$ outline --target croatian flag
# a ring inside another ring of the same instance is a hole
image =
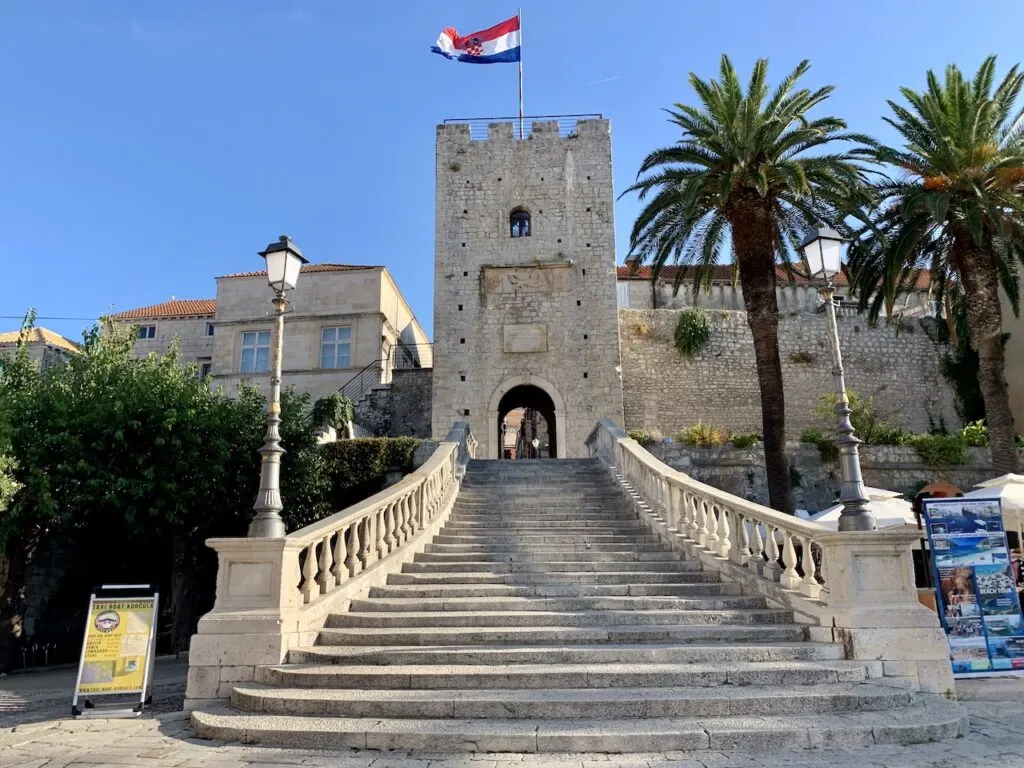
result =
[[[451,26],[444,30],[431,50],[450,59],[468,63],[485,64],[519,62],[521,47],[519,16],[515,16],[487,29],[462,36]]]

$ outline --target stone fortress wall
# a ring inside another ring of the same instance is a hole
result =
[[[705,348],[691,360],[680,355],[674,345],[674,333],[680,310],[618,310],[626,428],[655,428],[667,435],[701,421],[737,432],[761,431],[760,400],[752,338],[745,313],[720,310],[709,312],[713,330]],[[935,341],[934,319],[906,319],[898,330],[891,326],[870,327],[863,315],[843,313],[837,318],[847,386],[862,396],[874,395],[874,407],[892,424],[919,433],[944,424],[950,431],[961,426],[950,386],[941,374],[941,361],[946,353],[945,345]],[[831,358],[824,315],[798,313],[779,317],[779,342],[785,389],[787,434],[793,440],[806,428],[823,426],[823,418],[814,412],[821,395],[834,391]]]
[[[472,422],[481,457],[497,457],[497,407],[502,396],[518,384],[542,388],[555,404],[560,456],[585,456],[584,441],[600,417],[622,420],[622,406],[617,325],[610,125],[606,119],[580,120],[571,134],[560,136],[558,122],[534,122],[528,140],[516,140],[511,123],[491,123],[486,140],[472,140],[468,124],[438,125],[436,162],[435,339],[432,391],[432,433],[442,437],[456,419]],[[520,208],[530,215],[530,237],[510,237],[509,215]]]

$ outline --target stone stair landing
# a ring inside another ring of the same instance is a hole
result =
[[[959,706],[911,691],[892,678],[880,679],[880,662],[846,661],[838,645],[807,642],[805,629],[791,614],[669,550],[634,514],[629,502],[597,460],[538,460],[530,461],[472,461],[448,522],[425,551],[344,613],[330,616],[315,646],[291,651],[288,665],[258,669],[257,681],[236,686],[229,706],[192,713],[198,736],[288,746],[488,752],[617,752],[809,746],[928,741],[957,735],[966,726]]]

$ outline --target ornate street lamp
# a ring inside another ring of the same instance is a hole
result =
[[[877,527],[870,511],[869,502],[861,471],[858,448],[862,441],[855,437],[850,417],[851,411],[846,390],[835,309],[833,278],[840,273],[843,237],[835,230],[822,225],[807,235],[801,246],[812,278],[826,281],[820,293],[826,306],[826,314],[833,351],[833,372],[837,397],[834,409],[839,421],[837,441],[840,457],[841,490],[839,500],[843,507],[838,523],[839,531],[862,531],[873,530]]]
[[[278,241],[271,243],[260,254],[266,261],[268,282],[274,293],[275,322],[271,342],[271,358],[270,399],[267,416],[267,431],[263,447],[259,451],[262,456],[260,488],[254,505],[255,515],[248,529],[248,537],[282,538],[285,534],[285,526],[280,514],[283,508],[280,493],[280,458],[284,451],[279,444],[280,404],[284,312],[288,304],[286,293],[294,289],[303,264],[308,262],[288,236],[281,236]]]

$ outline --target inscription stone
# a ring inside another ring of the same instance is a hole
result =
[[[503,330],[503,351],[507,353],[523,353],[546,352],[548,348],[547,343],[547,324],[517,324],[515,325],[504,325]]]
[[[484,290],[486,294],[545,293],[565,292],[569,290],[571,267],[567,264],[518,267],[484,267],[482,271]]]

